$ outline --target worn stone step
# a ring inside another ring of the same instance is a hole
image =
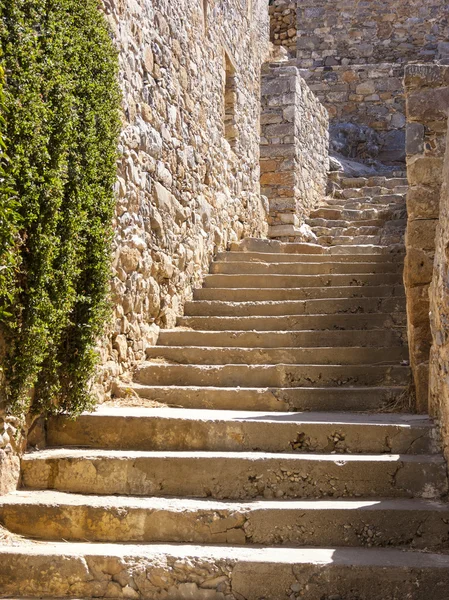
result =
[[[325,250],[320,245],[311,243],[297,242],[290,243],[272,239],[252,238],[245,238],[238,242],[232,242],[230,248],[231,252],[248,252],[271,253],[306,254],[304,255],[319,254],[325,254]]]
[[[333,236],[353,236],[353,237],[361,235],[363,236],[368,235],[372,235],[376,236],[380,235],[381,231],[379,227],[366,226],[360,227],[337,227],[329,226],[331,227],[314,226],[313,229],[314,234],[320,238],[321,237],[332,235]]]
[[[356,189],[364,187],[377,186],[381,186],[390,189],[400,185],[408,185],[408,181],[404,174],[404,176],[392,177],[379,176],[361,177],[357,178],[353,177],[344,177],[339,180],[339,182],[342,188],[354,188]]]
[[[300,331],[267,331],[263,332],[247,331],[195,331],[178,329],[168,330],[161,330],[159,335],[158,344],[162,346],[196,346],[247,348],[293,348],[330,347],[334,346],[387,347],[400,346],[406,343],[406,332],[405,328],[394,330],[342,330],[322,331],[318,330]]]
[[[403,297],[405,293],[404,288],[402,284],[395,285],[361,286],[342,286],[293,288],[203,288],[195,289],[193,295],[194,300],[216,300],[242,302],[247,301],[269,301],[338,298],[375,297]]]
[[[392,407],[398,412],[411,404],[407,386],[390,386],[378,387],[372,386],[352,387],[348,386],[320,387],[257,387],[251,388],[243,387],[185,386],[162,386],[120,383],[116,387],[116,395],[127,405],[131,403],[136,406],[142,406],[145,402],[163,404],[173,407],[203,409],[270,411],[371,411],[391,411]]]
[[[269,348],[201,347],[171,346],[158,346],[147,348],[146,355],[148,360],[161,359],[172,363],[194,365],[219,365],[242,364],[255,365],[299,364],[331,365],[340,364],[348,365],[388,363],[399,363],[409,359],[408,348],[404,346],[384,347],[339,347]]]
[[[313,230],[317,227],[341,227],[346,228],[354,226],[353,222],[345,220],[330,219],[326,219],[321,217],[322,218],[309,218],[305,219],[305,223],[309,225]],[[386,222],[389,222],[385,219],[365,219],[357,222],[357,226],[364,227],[384,227]],[[322,256],[326,257],[329,255],[325,254]],[[314,254],[309,257],[313,259]]]
[[[408,385],[410,378],[410,367],[396,364],[376,365],[310,365],[295,365],[289,364],[273,365],[187,365],[144,362],[138,365],[135,376],[138,383],[149,385],[196,385],[232,387],[238,386],[251,387],[297,387],[315,385]]]
[[[392,262],[403,262],[404,256],[397,255],[389,256],[375,254],[361,256],[357,254],[332,257],[326,254],[309,255],[303,254],[272,252],[243,252],[234,251],[230,252],[221,252],[216,255],[216,260],[222,262],[246,262],[287,263],[293,262],[306,263],[329,263],[333,264],[340,263],[383,263],[387,261]],[[319,220],[318,226],[328,222],[324,220]]]
[[[324,236],[318,237],[318,242],[324,245],[341,246],[347,245],[352,246],[353,244],[366,245],[372,245],[385,244],[387,247],[391,241],[391,244],[398,244],[403,243],[405,232],[398,232],[396,236],[389,234],[385,236],[381,233],[377,236],[333,236]]]
[[[265,414],[249,411],[197,410],[165,408],[112,407],[99,405],[93,413],[84,413],[75,420],[61,416],[50,419],[47,426],[47,442],[49,446],[80,447],[119,450],[160,450],[181,451],[188,450],[221,451],[264,451],[274,453],[344,453],[372,454],[383,453],[406,454],[435,454],[441,451],[434,424],[428,417],[408,414],[393,415],[383,414],[365,416],[357,413],[301,413],[281,412]]]
[[[326,197],[323,201],[332,204],[334,199],[338,202],[356,199],[362,199],[367,201],[371,201],[375,203],[404,202],[407,190],[403,185],[392,188],[377,186],[365,187],[360,188],[346,188],[339,190],[335,190],[333,197]]]
[[[349,274],[307,275],[245,274],[211,274],[206,276],[204,282],[204,287],[242,287],[275,288],[345,286],[356,285],[393,285],[402,283],[402,273],[383,273],[379,274],[361,273],[354,272]]]
[[[371,255],[384,255],[393,256],[397,255],[404,256],[405,249],[403,245],[399,245],[394,247],[388,247],[376,245],[354,245],[346,247],[337,248],[325,247],[318,244],[287,242],[282,242],[278,240],[254,238],[246,238],[239,242],[235,242],[231,244],[231,251],[240,252],[250,252],[290,254],[305,254],[303,255],[318,254],[326,255],[345,254],[358,255],[362,254]]]
[[[343,187],[340,189],[335,189],[333,194],[335,198],[341,199],[345,199],[359,197],[371,197],[390,193],[390,189],[384,186],[379,185],[377,186],[370,186],[366,185],[361,187],[353,187],[347,188]],[[325,198],[326,202],[327,201],[333,198]]]
[[[29,542],[19,546],[4,546],[0,548],[0,577],[3,595],[12,597],[57,598],[131,598],[135,600],[162,597],[168,600],[184,600],[190,598],[197,600],[258,600],[262,599],[289,600],[300,595],[311,599],[404,600],[447,600],[447,590],[449,586],[449,556],[445,554],[386,548],[299,548],[192,545],[120,544],[47,542],[35,543]]]
[[[376,254],[392,256],[400,254],[399,255],[403,256],[405,249],[403,240],[399,243],[386,245],[372,244],[350,244],[327,247],[325,251],[330,255],[349,254]]]
[[[391,297],[371,297],[361,298],[337,298],[282,301],[267,301],[241,302],[198,300],[186,302],[184,308],[186,316],[282,316],[308,314],[314,315],[319,314],[358,313],[396,313],[405,312],[405,298]]]
[[[259,274],[292,275],[307,275],[368,273],[369,274],[397,273],[402,272],[403,268],[402,264],[398,262],[389,262],[377,263],[369,262],[365,263],[361,262],[351,263],[346,262],[310,263],[287,263],[283,262],[277,263],[249,262],[215,262],[210,265],[210,273],[215,274]]]
[[[344,209],[359,210],[364,210],[374,208],[384,214],[388,214],[392,210],[405,210],[405,196],[397,196],[365,197],[342,199],[340,198],[328,199],[320,206],[324,208],[346,210]]]
[[[203,499],[149,498],[114,496],[88,496],[52,491],[19,491],[0,499],[0,519],[9,530],[17,534],[37,539],[100,542],[187,543],[280,546],[300,547],[304,546],[381,547],[390,546],[419,549],[447,549],[449,537],[449,504],[420,499],[358,500],[258,500],[243,502]]]
[[[277,316],[250,316],[246,317],[202,316],[192,316],[178,317],[177,322],[178,326],[201,330],[215,331],[232,330],[246,331],[251,330],[259,331],[294,330],[292,331],[302,330],[373,329],[377,328],[381,329],[406,326],[406,313],[391,314],[369,313],[346,314],[332,314]]]
[[[108,495],[113,494],[146,496],[207,497],[222,499],[247,499],[259,497],[311,498],[334,497],[417,497],[436,499],[447,493],[446,463],[441,455],[383,454],[370,455],[302,454],[283,454],[260,452],[222,452],[124,451],[85,449],[49,449],[24,455],[22,461],[22,487],[26,489],[51,489],[75,493]]]
[[[373,207],[362,210],[347,209],[345,208],[340,209],[335,207],[331,208],[320,207],[312,211],[309,216],[311,218],[324,218],[330,220],[344,220],[356,223],[358,220],[375,219],[384,217],[393,218],[396,211],[394,208],[382,209],[375,208]]]

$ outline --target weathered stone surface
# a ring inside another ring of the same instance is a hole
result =
[[[436,239],[434,269],[432,282],[430,288],[430,319],[432,338],[432,346],[430,354],[430,365],[429,396],[430,412],[438,418],[441,424],[443,432],[443,440],[446,457],[449,457],[449,381],[448,377],[449,369],[449,300],[448,287],[449,231],[449,146],[446,153],[443,169],[443,183],[441,191],[440,211]]]
[[[443,0],[428,0],[425,5],[414,0],[409,4],[405,4],[399,0],[390,0],[386,5],[370,2],[352,4],[344,0],[331,1],[325,0],[305,0],[298,4],[297,17],[298,59],[307,66],[354,65],[385,63],[432,62],[445,52],[445,47],[438,47],[438,42],[446,42],[448,37],[447,7]]]
[[[154,327],[172,326],[184,303],[201,282],[214,252],[247,235],[263,235],[267,229],[266,207],[259,193],[259,166],[260,69],[268,53],[268,13],[263,2],[252,2],[250,29],[248,25],[248,8],[236,0],[226,0],[205,15],[202,2],[137,0],[120,2],[104,0],[103,6],[119,51],[124,116],[118,172],[112,289],[115,312],[110,331],[101,348],[103,367],[98,380],[98,393],[101,399],[110,390],[113,378],[126,375],[145,354],[145,348],[154,342]],[[235,66],[235,144],[231,147],[226,139],[223,112],[224,101],[225,51]]]
[[[441,246],[441,231],[436,235],[440,211],[445,211],[444,201],[440,204],[440,189],[443,178],[443,157],[446,144],[447,112],[449,108],[449,67],[434,65],[409,65],[405,71],[405,87],[407,102],[407,174],[410,186],[407,196],[408,221],[406,239],[407,253],[404,278],[407,289],[407,307],[409,326],[410,356],[414,375],[418,411],[428,412],[428,386],[429,352],[431,341],[429,314],[429,285],[432,281],[435,244],[440,244],[440,257],[436,265],[437,272],[434,276],[438,278],[439,264],[445,258],[444,250]],[[438,313],[443,308],[438,298],[442,293],[441,284],[435,282],[432,300],[432,320],[439,320]],[[437,415],[441,407],[438,401],[435,410]]]
[[[399,597],[404,600],[446,600],[447,594],[449,561],[444,555],[388,549],[351,549],[233,548],[231,554],[227,548],[216,546],[205,548],[200,546],[130,545],[124,548],[111,544],[70,544],[53,542],[1,549],[0,572],[4,593],[11,597],[70,597],[74,598],[105,597],[142,599],[163,597],[169,600],[187,600],[192,598],[204,600],[258,600],[262,598],[289,600],[301,591],[331,600],[355,595],[362,600],[395,600]]]
[[[269,200],[269,234],[271,238],[311,241],[313,236],[310,231],[300,230],[299,226],[325,192],[328,167],[328,123],[327,112],[310,90],[294,66],[284,66],[280,63],[270,63],[264,66],[262,77],[261,152],[261,191]]]

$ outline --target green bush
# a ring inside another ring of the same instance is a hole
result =
[[[6,378],[4,393],[12,412],[26,413],[33,395],[32,410],[38,412],[64,411],[75,414],[90,406],[89,383],[96,365],[95,344],[102,332],[109,310],[107,295],[110,267],[111,223],[114,209],[113,186],[116,174],[116,153],[119,125],[118,58],[97,0],[0,0],[0,62],[5,72],[3,125],[8,151],[3,188],[15,190],[13,209],[19,214],[6,219],[12,226],[0,229],[3,267],[3,248],[13,249],[13,285],[0,287],[1,326],[8,350],[4,367]]]

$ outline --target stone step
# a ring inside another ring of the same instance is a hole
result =
[[[404,243],[402,240],[401,242],[387,245],[371,244],[355,244],[337,245],[333,247],[327,247],[325,251],[330,255],[352,254],[357,253],[362,255],[365,254],[376,254],[392,256],[399,255],[403,256],[405,249]]]
[[[259,387],[255,388],[239,387],[187,386],[159,386],[121,383],[116,386],[116,395],[127,405],[131,403],[136,406],[142,406],[147,400],[152,406],[154,402],[172,407],[205,409],[271,411],[347,411],[372,412],[391,411],[392,406],[398,411],[409,404],[408,390],[405,386],[373,387],[293,387],[285,388],[277,387],[269,388]]]
[[[296,348],[327,347],[337,346],[342,347],[348,346],[373,347],[388,347],[401,346],[406,343],[406,328],[399,328],[394,330],[390,329],[382,330],[342,330],[322,331],[318,330],[300,331],[266,331],[262,332],[248,331],[192,331],[179,329],[167,330],[161,330],[159,335],[158,344],[162,346],[220,347],[249,348]]]
[[[310,275],[252,274],[214,274],[206,275],[204,282],[204,287],[221,287],[219,288],[231,287],[235,288],[242,287],[272,288],[313,287],[341,286],[362,285],[393,285],[402,283],[402,273],[383,273],[379,274],[361,273],[354,272],[349,274]]]
[[[239,262],[215,262],[210,265],[210,274],[264,274],[287,275],[312,275],[365,273],[372,274],[395,273],[402,272],[403,268],[402,264],[398,262],[383,262],[378,263],[368,262],[361,262],[351,263],[347,262],[311,263],[291,263],[282,262],[278,263],[274,262],[270,263],[245,261]]]
[[[278,240],[254,238],[246,238],[239,242],[235,242],[231,244],[231,252],[238,252],[276,253],[285,254],[315,255],[318,254],[332,256],[337,254],[356,255],[373,255],[404,256],[405,250],[403,245],[388,247],[376,245],[354,245],[346,247],[335,247],[337,248],[324,247],[318,244],[290,242],[282,242]]]
[[[321,205],[322,208],[337,209],[343,210],[347,209],[356,210],[362,210],[374,208],[379,211],[386,212],[393,210],[404,210],[406,206],[405,197],[401,196],[396,196],[392,197],[388,196],[382,197],[375,197],[371,198],[362,196],[357,198],[349,198],[345,199],[339,198],[326,199]]]
[[[449,583],[449,556],[445,554],[388,548],[346,548],[338,546],[328,548],[250,547],[237,546],[129,544],[42,542],[24,542],[21,546],[0,546],[0,575],[3,596],[13,598],[94,598],[101,597],[140,600],[160,597],[169,600],[242,600],[258,600],[262,599],[289,600],[302,597],[311,599],[342,600],[446,600]]]
[[[50,489],[74,493],[109,495],[165,496],[228,499],[249,499],[262,496],[268,499],[275,497],[291,498],[354,497],[380,498],[389,497],[418,497],[437,500],[447,492],[446,462],[441,455],[381,454],[372,455],[300,454],[283,454],[260,452],[222,452],[124,451],[85,449],[48,449],[24,455],[22,459],[22,488],[35,490]]]
[[[238,242],[232,242],[230,248],[231,252],[247,252],[270,253],[306,254],[305,255],[325,254],[326,250],[317,244],[293,242],[293,243],[280,241],[271,239],[253,238],[245,238]]]
[[[353,227],[315,226],[312,228],[314,234],[320,238],[328,236],[339,237],[374,236],[381,236],[382,229],[378,227],[367,226],[359,227]]]
[[[353,178],[355,177],[345,177],[340,179],[339,183],[342,188],[353,188],[358,189],[364,187],[380,186],[391,189],[398,186],[408,186],[408,181],[404,174],[404,176],[394,177],[376,176]]]
[[[362,298],[316,299],[284,301],[270,301],[238,302],[197,300],[185,303],[185,316],[281,316],[311,314],[335,314],[350,313],[354,314],[375,313],[394,313],[405,312],[405,297],[400,298],[392,297],[373,297]]]
[[[309,218],[324,218],[330,220],[346,220],[355,223],[360,220],[384,218],[395,218],[395,213],[397,212],[394,208],[382,209],[374,208],[374,207],[361,210],[348,209],[344,208],[340,209],[336,208],[331,208],[321,207],[314,210],[310,213]]]
[[[354,223],[346,220],[342,220],[319,218],[309,218],[304,220],[313,230],[317,227],[337,227],[346,228],[353,227]],[[365,220],[361,220],[357,222],[357,227],[384,227],[387,221],[386,219],[367,219]],[[329,259],[329,253],[323,255],[324,258]],[[317,255],[311,255],[310,259],[313,263],[313,258]],[[353,257],[361,256],[356,254]]]
[[[231,262],[292,263],[328,263],[332,264],[343,263],[375,263],[396,262],[403,262],[405,256],[397,255],[392,256],[375,254],[371,255],[358,255],[358,254],[333,257],[326,254],[322,255],[309,255],[305,254],[266,252],[240,252],[235,251],[231,252],[219,252],[216,256],[216,260],[222,262]],[[321,225],[328,222],[321,219],[317,225]]]
[[[321,244],[326,245],[338,246],[347,245],[351,246],[355,243],[361,245],[376,245],[384,243],[388,245],[384,235],[381,235],[375,236],[339,236],[320,236],[317,241]],[[396,244],[404,243],[405,232],[401,232],[395,236],[390,234],[391,243]]]
[[[369,186],[368,185],[361,187],[355,187],[347,188],[335,189],[333,193],[333,197],[340,199],[346,199],[352,197],[370,197],[382,195],[386,195],[391,193],[391,189],[381,186]],[[326,196],[326,202],[328,199]]]
[[[135,377],[136,382],[147,385],[165,385],[212,386],[234,387],[238,386],[251,387],[296,387],[316,385],[322,386],[333,385],[382,385],[408,385],[410,380],[410,370],[408,366],[396,364],[364,365],[315,365],[311,364],[299,365],[292,364],[262,365],[188,365],[142,362],[137,367]]]
[[[400,363],[409,359],[408,348],[404,346],[386,347],[334,347],[272,348],[212,347],[166,346],[159,345],[147,348],[146,355],[149,361],[162,359],[167,362],[188,365],[238,365],[242,364],[253,365],[301,364],[330,365],[340,364],[348,365],[388,363]]]
[[[378,186],[366,186],[361,188],[346,188],[339,190],[335,190],[333,196],[324,198],[325,201],[328,202],[334,199],[341,201],[360,198],[366,198],[375,202],[389,202],[393,196],[394,201],[404,201],[408,188],[401,186],[396,186],[393,188],[389,188]]]
[[[269,301],[317,299],[331,298],[382,297],[396,297],[400,298],[404,296],[405,292],[402,283],[397,285],[359,286],[306,287],[304,288],[228,288],[201,288],[193,290],[193,298],[196,300],[216,300],[242,302],[249,301]]]
[[[169,408],[113,407],[101,405],[92,413],[84,413],[75,420],[61,416],[51,418],[47,426],[47,442],[48,446],[80,447],[117,450],[172,451],[201,451],[236,452],[261,451],[273,453],[335,453],[380,454],[384,453],[405,454],[435,454],[441,452],[434,424],[428,417],[409,414],[381,414],[365,416],[357,413],[304,413],[278,412],[270,415],[252,411],[196,410]]]
[[[277,316],[268,316],[232,317],[191,316],[179,317],[177,321],[178,326],[199,330],[213,331],[234,330],[247,331],[251,330],[260,331],[310,330],[365,329],[380,329],[402,327],[406,325],[406,313],[391,314],[363,313],[347,314],[332,314]]]
[[[0,499],[0,519],[10,531],[33,539],[126,543],[136,542],[151,543],[180,543],[284,546],[297,547],[306,546],[379,547],[392,546],[417,549],[438,548],[446,549],[449,535],[449,504],[419,499],[368,500],[258,500],[243,502],[204,499],[148,498],[113,496],[88,496],[51,491],[30,492],[20,491]]]

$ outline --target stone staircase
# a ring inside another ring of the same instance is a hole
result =
[[[133,384],[122,387],[121,398],[73,421],[61,417],[48,422],[46,449],[23,456],[21,490],[0,499],[0,521],[18,537],[0,547],[0,597],[109,598],[176,600],[449,600],[449,512],[446,470],[434,424],[427,416],[407,413],[410,391],[404,291],[402,284],[405,180],[380,178],[341,180],[341,187],[310,216],[309,223],[317,236],[316,245],[251,239],[233,245],[231,252],[219,254],[203,286],[186,306],[178,328],[161,332],[158,346],[148,349],[148,361],[139,366]]]

